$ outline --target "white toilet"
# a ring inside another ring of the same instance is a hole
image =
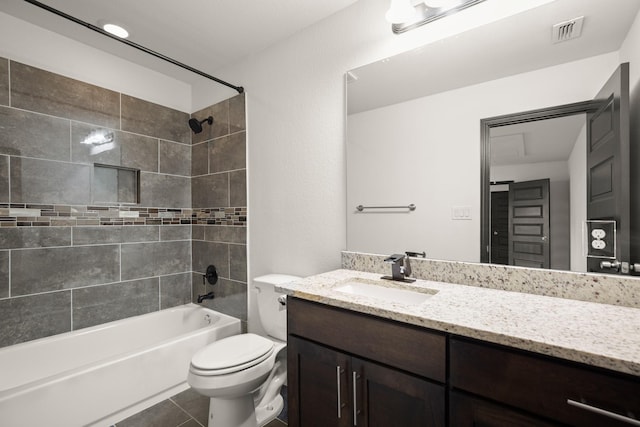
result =
[[[283,294],[275,292],[274,286],[300,279],[299,277],[279,274],[270,274],[253,279],[257,295],[259,317],[268,337],[250,333],[233,336],[215,342],[198,351],[192,358],[188,376],[188,384],[200,394],[210,397],[209,416],[208,427],[262,427],[276,417],[285,405],[279,391],[286,380],[286,301]]]

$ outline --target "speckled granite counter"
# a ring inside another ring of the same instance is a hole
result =
[[[379,280],[379,274],[347,270],[336,270],[279,286],[280,291],[293,296],[424,327],[574,361],[635,375],[640,376],[640,309],[514,292],[438,282],[419,280],[412,284],[400,284],[404,288],[425,288],[439,291],[421,305],[414,305],[395,303],[381,299],[344,293],[334,289],[354,278],[369,280]],[[397,282],[379,281],[380,285],[394,287]]]

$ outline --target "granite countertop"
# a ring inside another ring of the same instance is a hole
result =
[[[422,280],[418,280],[411,284],[379,280],[381,275],[351,270],[336,270],[278,286],[278,291],[300,298],[454,334],[486,341],[635,375],[640,377],[640,309],[514,292]],[[348,294],[334,289],[355,278],[361,281],[373,281],[382,286],[414,289],[437,290],[437,293],[419,305],[397,303],[377,298]]]

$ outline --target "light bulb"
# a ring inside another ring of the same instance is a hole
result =
[[[411,0],[391,0],[391,4],[389,9],[386,13],[385,17],[388,22],[397,24],[409,22],[415,19],[417,15],[417,12],[415,8],[411,3]]]
[[[121,38],[127,38],[129,35],[128,31],[122,27],[114,24],[113,24],[108,23],[103,25],[103,29],[107,32]]]

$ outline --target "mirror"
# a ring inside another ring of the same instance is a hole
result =
[[[481,262],[481,120],[516,113],[591,100],[624,58],[624,52],[640,49],[640,42],[628,33],[640,9],[640,0],[617,0],[605,3],[589,0],[557,0],[548,4],[430,45],[352,70],[347,75],[347,250],[383,254],[406,251],[425,251],[430,259]],[[581,37],[552,44],[552,25],[585,16]],[[575,232],[564,249],[564,260],[551,268],[584,271],[584,266],[569,260],[580,244],[571,240],[577,238]],[[512,129],[501,129],[496,138],[525,132]],[[358,205],[388,208],[357,210]],[[580,224],[569,222],[568,229],[581,228]],[[415,204],[415,211],[406,208]]]

